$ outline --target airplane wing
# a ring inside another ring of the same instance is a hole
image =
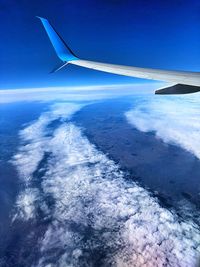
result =
[[[51,24],[44,18],[38,17],[41,21],[54,48],[57,55],[64,63],[57,69],[52,72],[54,72],[61,69],[68,64],[72,64],[83,67],[100,71],[121,75],[140,78],[147,79],[164,81],[172,83],[175,83],[175,85],[155,91],[156,94],[183,94],[192,93],[200,91],[200,72],[179,71],[165,70],[147,68],[143,68],[105,63],[79,59],[71,50]]]

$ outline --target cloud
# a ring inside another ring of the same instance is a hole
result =
[[[48,143],[52,141],[48,134],[47,128],[50,123],[59,119],[70,119],[72,115],[82,107],[82,105],[79,105],[70,103],[66,104],[62,103],[57,103],[51,106],[51,110],[48,112],[44,112],[37,120],[33,122],[19,133],[20,137],[22,141],[22,145],[19,149],[17,154],[13,156],[12,163],[17,167],[20,177],[23,182],[25,189],[19,196],[17,201],[17,205],[20,209],[19,210],[18,215],[23,216],[28,219],[33,218],[35,209],[34,207],[34,203],[37,197],[37,189],[33,187],[32,194],[30,194],[29,186],[33,177],[34,172],[37,170],[40,163],[44,157],[45,153],[51,152]],[[17,218],[17,216],[14,217]]]
[[[24,101],[74,101],[87,101],[103,99],[136,94],[147,94],[152,92],[157,89],[161,85],[159,83],[151,84],[143,84],[121,85],[108,85],[96,86],[74,87],[62,87],[40,88],[16,89],[0,90],[0,103],[8,103]]]
[[[12,221],[14,222],[18,217],[23,218],[26,220],[33,218],[36,211],[36,204],[39,197],[39,191],[35,188],[28,187],[20,194],[19,195],[16,202],[17,211],[14,216]]]
[[[156,200],[144,189],[133,182],[129,182],[116,164],[100,151],[82,134],[81,130],[70,121],[61,121],[59,125],[49,133],[48,125],[56,118],[70,117],[79,107],[65,102],[66,107],[73,111],[63,115],[64,106],[56,105],[50,111],[41,115],[39,119],[24,129],[21,133],[22,142],[29,142],[24,150],[23,144],[19,149],[20,157],[14,157],[20,174],[24,172],[29,178],[26,188],[21,194],[17,202],[21,213],[25,212],[29,216],[21,216],[21,220],[28,220],[37,218],[37,204],[49,219],[49,223],[45,233],[37,239],[40,247],[40,255],[37,266],[50,266],[56,262],[56,266],[93,266],[97,263],[103,266],[149,266],[158,267],[162,266],[181,267],[195,266],[200,252],[200,233],[198,227],[191,221],[181,221],[175,213],[161,207]],[[35,192],[32,186],[33,173],[38,167],[38,163],[44,156],[45,151],[50,152],[42,175],[38,180],[43,193],[36,193],[34,200],[30,201],[31,194]],[[18,158],[27,158],[18,164]],[[49,196],[53,201],[53,205],[49,205]],[[29,163],[35,159],[34,168]],[[40,147],[39,153],[33,148]]]
[[[139,102],[135,103],[132,109],[125,114],[127,119],[129,123],[133,125],[139,130],[145,132],[149,132],[154,131],[157,137],[162,139],[164,142],[178,145],[190,152],[194,154],[198,158],[200,158],[200,144],[199,140],[200,136],[200,111],[199,107],[200,103],[200,99],[195,95],[191,95],[185,96],[171,96],[151,97],[141,98]]]

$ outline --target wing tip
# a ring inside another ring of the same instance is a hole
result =
[[[36,18],[40,19],[42,21],[49,21],[47,19],[39,16],[36,16]]]

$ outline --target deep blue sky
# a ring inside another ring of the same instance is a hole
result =
[[[200,71],[200,0],[194,0],[150,0],[56,0],[41,1],[35,0],[0,0],[0,30],[1,34],[0,51],[1,66],[0,71],[0,88],[19,88],[78,85],[129,83],[141,81],[141,80],[93,71],[74,66],[70,66],[55,74],[48,74],[59,62],[39,20],[35,16],[47,17],[75,53],[81,58],[113,63],[145,67],[151,67],[169,69],[176,69]]]

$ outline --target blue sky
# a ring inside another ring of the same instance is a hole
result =
[[[153,1],[143,0],[138,1],[130,0],[67,0],[51,1],[0,0],[0,28],[1,32],[0,53],[1,62],[0,75],[0,89],[60,86],[87,85],[136,83],[145,81],[136,79],[98,72],[74,66],[70,66],[55,74],[48,74],[59,62],[51,45],[36,15],[48,18],[72,49],[80,58],[112,63],[146,67],[199,71],[200,53],[200,2],[196,0],[184,0]]]

